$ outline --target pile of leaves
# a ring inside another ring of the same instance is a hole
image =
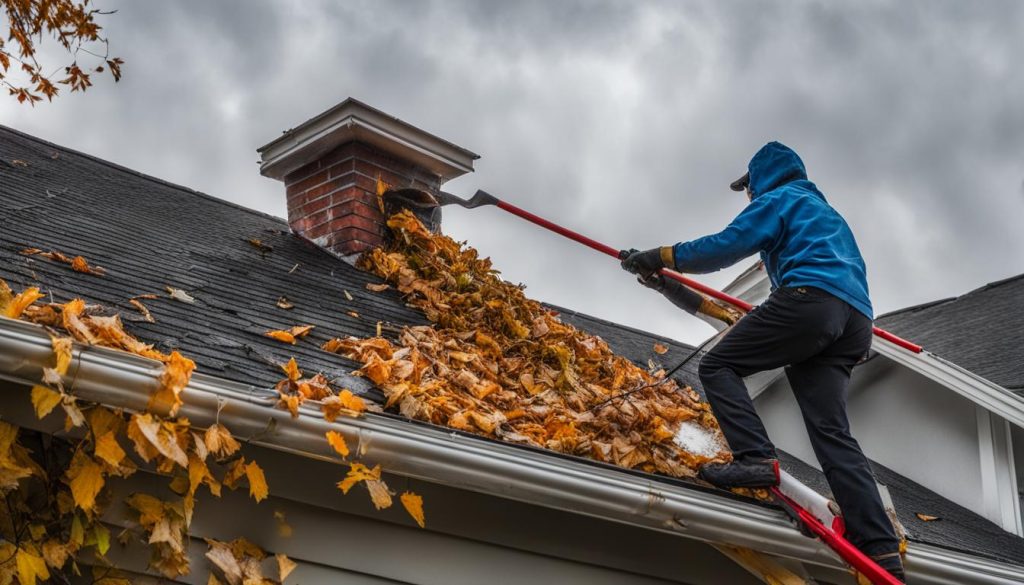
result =
[[[555,313],[525,296],[522,288],[502,280],[488,258],[480,258],[476,250],[429,231],[410,211],[401,211],[387,220],[393,234],[387,247],[370,250],[359,260],[359,266],[380,276],[406,296],[407,303],[422,310],[434,326],[403,327],[395,343],[383,337],[331,339],[322,348],[364,363],[359,372],[377,384],[387,396],[386,408],[396,409],[408,417],[507,441],[541,447],[630,468],[678,477],[692,477],[699,466],[710,460],[728,461],[730,455],[724,446],[714,455],[690,453],[673,440],[681,424],[697,424],[720,440],[720,431],[707,403],[690,387],[682,387],[659,371],[649,371],[612,352],[603,340],[562,322]]]

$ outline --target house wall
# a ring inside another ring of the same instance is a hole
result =
[[[868,457],[927,487],[946,498],[998,522],[985,509],[976,405],[943,386],[879,356],[856,368],[851,382],[848,409],[852,430]],[[820,469],[809,443],[797,405],[786,380],[782,377],[756,399],[756,405],[774,442],[781,448]]]

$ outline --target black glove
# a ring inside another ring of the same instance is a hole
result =
[[[659,273],[654,273],[646,277],[638,276],[638,282],[661,293],[673,304],[691,314],[696,314],[704,300],[703,296],[674,280],[665,277]]]
[[[638,251],[634,249],[620,253],[621,263],[622,268],[631,273],[639,275],[643,277],[647,277],[654,273],[658,272],[661,268],[670,267],[665,261],[666,257],[671,258],[671,247],[660,247],[644,251]]]

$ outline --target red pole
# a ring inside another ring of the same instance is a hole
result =
[[[499,199],[496,206],[533,223],[591,248],[597,251],[618,259],[620,251],[567,228],[563,227]],[[711,297],[730,304],[746,312],[752,309],[753,305],[742,300],[702,284],[677,272],[662,268],[661,274],[676,281]],[[873,327],[873,333],[877,336],[915,353],[921,353],[922,347],[878,327]]]

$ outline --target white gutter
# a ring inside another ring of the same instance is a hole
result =
[[[919,353],[914,353],[876,336],[873,341],[871,349],[893,361],[943,385],[985,409],[999,415],[1019,427],[1024,428],[1024,400],[1018,395],[926,350]]]
[[[249,437],[250,443],[315,458],[336,460],[323,437],[326,430],[340,430],[349,439],[357,439],[364,460],[380,464],[388,472],[637,526],[713,543],[725,543],[838,569],[844,566],[821,542],[803,537],[780,511],[632,474],[506,445],[440,431],[433,427],[370,415],[327,423],[316,409],[303,405],[298,420],[273,407],[274,400],[245,385],[197,374],[181,396],[185,400],[180,413],[198,427],[210,426],[220,417],[237,437]],[[68,380],[74,380],[73,392],[79,398],[129,410],[144,410],[161,374],[162,364],[126,353],[76,344]],[[1024,582],[1024,567],[988,561],[936,548],[913,544],[907,559],[916,583],[943,585],[955,583],[1004,584]],[[42,367],[53,362],[49,335],[37,325],[0,318],[0,377],[29,386],[39,381]]]

